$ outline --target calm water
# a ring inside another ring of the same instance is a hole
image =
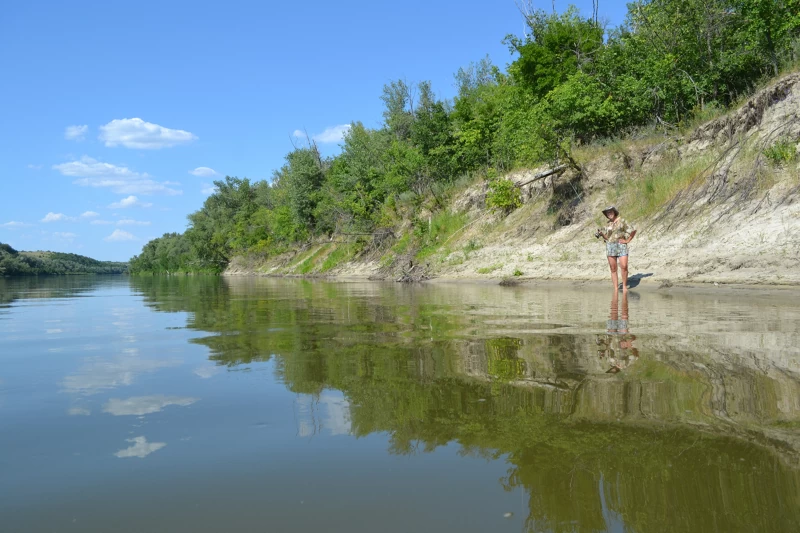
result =
[[[296,279],[120,278],[0,279],[0,531],[7,532],[502,532],[537,531],[568,532],[795,532],[800,524],[800,299],[745,293],[733,296],[647,292],[613,300],[610,291],[589,286],[569,288],[307,282]]]

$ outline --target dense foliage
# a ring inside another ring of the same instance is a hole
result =
[[[72,253],[44,252],[19,252],[7,244],[0,243],[0,276],[39,275],[90,274],[120,274],[128,272],[128,264],[120,262],[110,262],[100,261]]]
[[[313,142],[292,150],[269,182],[253,182],[231,177],[215,182],[216,190],[198,211],[189,216],[190,226],[184,234],[169,234],[150,242],[130,264],[133,272],[221,271],[234,254],[273,255],[316,236],[374,231],[395,226],[401,218],[416,220],[419,209],[435,210],[443,205],[443,198],[458,180],[533,164],[566,160],[573,145],[622,134],[634,128],[655,124],[665,127],[678,126],[708,109],[727,107],[784,66],[796,63],[800,49],[800,0],[641,0],[630,4],[625,24],[606,30],[595,17],[583,18],[574,6],[559,14],[529,9],[527,35],[505,38],[514,59],[503,71],[486,58],[456,73],[457,94],[451,101],[438,98],[427,81],[412,86],[401,80],[385,85],[381,98],[384,103],[383,126],[373,130],[355,121],[344,139],[340,155],[323,159]]]

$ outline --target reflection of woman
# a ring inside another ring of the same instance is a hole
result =
[[[607,323],[607,333],[604,339],[598,339],[597,343],[600,347],[597,354],[601,357],[607,357],[610,367],[607,373],[616,373],[638,360],[639,354],[632,342],[637,338],[628,331],[628,305],[627,292],[623,292],[620,317],[618,294],[616,289],[612,296],[609,319]]]
[[[636,228],[630,223],[621,217],[616,207],[611,206],[603,210],[603,213],[609,222],[605,229],[598,229],[595,234],[598,237],[602,237],[606,243],[607,258],[611,272],[612,284],[616,289],[618,286],[618,265],[622,272],[622,287],[623,291],[627,291],[628,265],[628,250],[627,246],[632,240],[637,232]]]

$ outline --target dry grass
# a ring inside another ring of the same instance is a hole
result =
[[[494,264],[489,266],[480,268],[479,268],[475,271],[480,274],[489,274],[497,270],[502,268],[504,266],[501,264]]]
[[[675,156],[666,156],[655,167],[643,172],[632,172],[628,174],[627,178],[619,183],[617,187],[610,195],[610,203],[624,205],[626,216],[639,220],[652,217],[672,200],[681,192],[692,186],[701,184],[708,169],[711,158],[707,156],[681,161]]]

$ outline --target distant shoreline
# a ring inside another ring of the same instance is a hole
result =
[[[7,244],[0,243],[0,277],[23,277],[45,275],[51,276],[72,275],[115,275],[128,273],[129,266],[127,262],[103,261],[72,253],[68,253],[45,251],[19,251]]]

